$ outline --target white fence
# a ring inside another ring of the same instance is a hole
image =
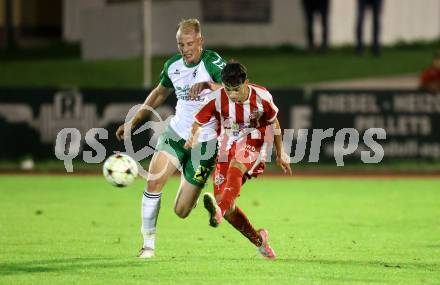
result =
[[[300,46],[305,46],[304,24],[301,6],[301,0],[272,0],[271,15],[271,21],[267,23],[202,23],[207,45],[236,46],[275,46],[285,44]],[[382,32],[381,36],[383,44],[391,44],[400,41],[431,40],[440,38],[440,0],[384,0],[384,4],[382,16]],[[107,32],[112,34],[112,30],[127,30],[142,31],[143,22],[141,18],[131,18],[132,13],[122,13],[117,21],[103,12],[99,13],[100,17],[96,17],[90,21],[90,15],[99,10],[109,9],[108,5],[105,0],[64,0],[64,39],[72,41],[81,41],[98,37],[101,34],[93,34],[97,29],[91,28],[94,24],[107,27]],[[152,0],[152,17],[151,21],[152,29],[151,42],[153,55],[174,53],[176,49],[174,34],[176,24],[183,18],[196,17],[202,19],[203,14],[200,0]],[[329,40],[331,45],[337,45],[354,43],[354,35],[356,15],[356,0],[331,0],[329,28]],[[122,9],[132,9],[141,11],[141,6],[139,2],[133,1],[128,3],[111,5],[113,10],[118,7]],[[99,57],[99,50],[106,50],[109,44],[106,37],[105,45],[87,45],[95,51],[83,53]],[[130,45],[142,45],[142,38],[132,37],[132,42],[127,46],[126,56],[133,55],[133,48],[129,49]],[[371,22],[370,15],[367,14],[365,26],[365,37],[368,44],[370,38]],[[115,45],[124,38],[115,33],[114,38]],[[124,56],[124,50],[117,49],[115,56]],[[80,24],[87,22],[87,27]],[[142,49],[136,49],[140,54]],[[105,56],[112,56],[108,52]],[[125,26],[120,29],[118,25]]]

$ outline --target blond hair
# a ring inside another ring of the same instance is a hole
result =
[[[177,26],[177,30],[180,31],[185,34],[187,33],[194,32],[199,35],[201,35],[201,25],[198,19],[193,18],[191,19],[182,19]]]

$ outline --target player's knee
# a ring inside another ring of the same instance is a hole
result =
[[[161,192],[162,189],[164,184],[166,184],[162,181],[158,180],[148,180],[147,183],[147,188],[149,192],[158,193],[156,192]]]
[[[186,207],[182,206],[178,204],[175,204],[174,209],[175,214],[180,218],[184,219],[190,215],[191,209],[189,209]]]

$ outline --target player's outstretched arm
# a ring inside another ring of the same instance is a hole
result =
[[[201,83],[197,83],[192,86],[191,87],[189,91],[189,95],[192,100],[195,100],[203,90],[208,89],[209,89],[212,91],[214,91],[222,87],[222,84],[213,82],[199,82]]]
[[[141,107],[137,112],[133,118],[129,121],[123,124],[117,129],[116,134],[117,139],[121,140],[130,132],[141,122],[150,115],[151,110],[161,105],[166,99],[173,91],[173,89],[165,87],[159,83],[158,86],[152,90],[149,94]]]
[[[189,149],[192,148],[197,141],[197,136],[199,129],[201,125],[196,121],[195,121],[192,126],[191,131],[189,137],[184,146],[185,149]]]
[[[285,153],[284,148],[282,141],[282,134],[280,125],[278,119],[275,119],[274,124],[273,123],[275,133],[274,136],[274,141],[276,153],[276,161],[277,165],[281,167],[284,173],[291,175],[292,171],[290,165],[290,160],[289,156]]]

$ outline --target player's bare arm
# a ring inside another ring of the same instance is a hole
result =
[[[193,147],[195,143],[196,141],[197,143],[197,134],[199,130],[199,129],[202,125],[196,121],[195,121],[192,126],[191,130],[190,135],[184,146],[185,149],[189,149]]]
[[[292,171],[290,165],[290,161],[289,156],[285,153],[284,148],[282,141],[282,134],[280,125],[278,119],[275,119],[274,124],[273,122],[274,130],[274,141],[276,153],[276,161],[277,165],[281,167],[284,173],[291,175]]]
[[[193,85],[192,86],[189,91],[189,95],[192,100],[196,99],[203,90],[208,89],[214,91],[222,87],[222,85],[221,83],[209,82],[201,82]]]
[[[165,87],[158,83],[158,86],[151,91],[144,102],[141,108],[137,112],[133,118],[128,122],[119,126],[116,132],[116,136],[118,140],[122,140],[126,134],[125,133],[126,129],[131,131],[133,129],[142,121],[149,116],[151,109],[154,109],[161,105],[166,99],[173,91],[173,89]]]

